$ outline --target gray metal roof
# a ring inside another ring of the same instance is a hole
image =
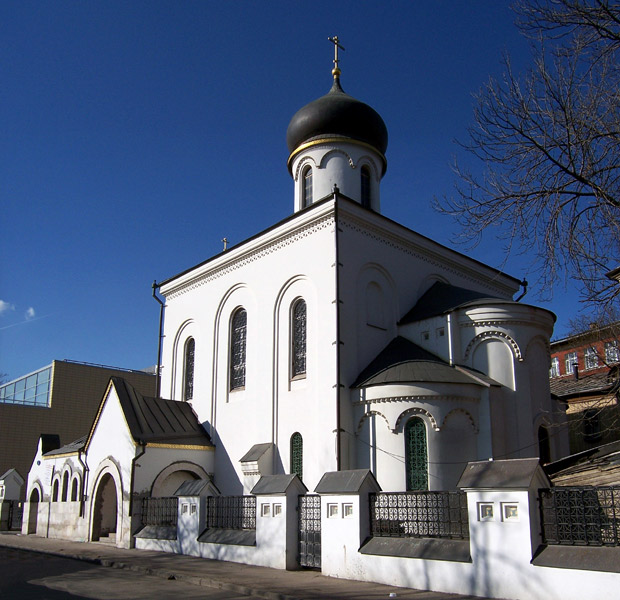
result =
[[[307,489],[299,479],[296,474],[281,474],[277,475],[270,475],[262,476],[260,479],[251,491],[253,495],[284,494],[289,487],[296,479],[299,481],[300,487]]]
[[[262,443],[253,445],[250,449],[240,460],[240,462],[254,462],[260,459],[273,445],[272,443]]]
[[[465,468],[457,485],[458,488],[529,488],[530,485],[539,466],[539,458],[500,460],[469,462]]]
[[[135,441],[139,443],[165,443],[175,445],[191,445],[208,447],[213,445],[209,436],[200,423],[190,404],[183,402],[156,398],[144,397],[122,378],[112,377],[111,381],[115,388],[131,434]]]
[[[491,302],[495,304],[499,302],[512,302],[512,300],[498,297],[478,291],[468,289],[437,281],[420,298],[415,305],[401,320],[399,324],[406,324],[444,314],[462,306],[484,304]]]
[[[403,337],[399,336],[390,342],[386,348],[362,371],[351,387],[356,388],[395,383],[433,382],[438,383],[481,384],[489,384],[493,381],[482,374],[473,373],[470,375],[464,367],[455,368],[442,359]]]
[[[205,487],[209,484],[208,480],[198,479],[200,480],[187,480],[183,482],[173,495],[176,496],[199,496]]]
[[[354,470],[330,472],[324,474],[315,489],[315,493],[324,494],[355,493],[359,491],[366,480],[370,478],[379,490],[380,487],[371,471],[367,469]]]
[[[73,453],[83,450],[85,446],[87,440],[87,436],[83,436],[59,448],[53,449],[49,451],[44,453],[45,456],[49,456],[66,454]]]

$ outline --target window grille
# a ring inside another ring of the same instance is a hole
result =
[[[598,355],[595,347],[590,347],[585,349],[585,369],[592,369],[598,367]]]
[[[306,336],[307,328],[306,303],[302,298],[293,305],[292,326],[292,377],[306,374]]]
[[[300,479],[303,480],[303,439],[300,433],[296,432],[291,437],[291,474],[297,474]]]
[[[193,338],[189,338],[186,344],[185,350],[184,383],[184,401],[190,401],[193,399],[194,377],[195,340]]]
[[[427,451],[426,428],[424,423],[421,418],[416,417],[409,420],[405,427],[406,461],[406,480],[407,490],[428,490],[428,466]]]
[[[312,204],[313,188],[313,177],[312,168],[308,167],[304,172],[303,177],[303,184],[304,186],[303,191],[302,208],[308,207]]]
[[[371,191],[370,184],[371,186],[370,172],[368,167],[364,166],[361,170],[361,203],[363,207],[367,208],[371,208]]]
[[[245,387],[246,363],[246,345],[247,323],[247,314],[244,308],[240,308],[234,313],[231,325],[230,388],[231,390]]]

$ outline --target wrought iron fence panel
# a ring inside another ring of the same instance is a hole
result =
[[[317,568],[321,568],[321,500],[319,495],[309,494],[299,496],[298,500],[299,518],[299,559],[300,565],[304,567]]]
[[[11,500],[9,503],[8,528],[10,530],[20,530],[22,525],[24,507],[24,503],[20,501],[15,500]]]
[[[209,528],[239,529],[250,530],[256,529],[256,496],[215,496],[207,498],[206,525]]]
[[[144,525],[163,526],[176,526],[178,517],[178,497],[163,497],[149,498],[151,497],[142,499],[142,520]]]
[[[467,495],[463,492],[420,492],[374,493],[370,495],[371,535],[382,537],[435,537],[461,539],[469,539],[469,528],[467,504]]]
[[[613,546],[620,546],[620,487],[558,487],[539,490],[543,543],[554,545]]]

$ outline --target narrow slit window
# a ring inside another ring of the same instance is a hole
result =
[[[306,374],[306,344],[307,322],[307,312],[306,303],[303,299],[299,299],[294,304],[292,310],[292,338],[291,342],[292,366],[292,377],[298,377]]]
[[[184,401],[190,401],[193,399],[194,383],[194,370],[195,348],[195,342],[194,338],[189,338],[185,346],[184,369]]]
[[[361,203],[363,207],[367,208],[371,208],[371,184],[370,171],[368,167],[364,166],[361,170]]]
[[[246,344],[247,322],[247,314],[244,308],[238,308],[232,316],[231,327],[230,362],[230,390],[239,389],[245,387],[246,363]]]
[[[296,432],[291,437],[291,474],[296,474],[303,481],[303,439],[300,433]]]
[[[303,172],[303,187],[302,208],[305,208],[311,205],[313,200],[313,173],[311,167],[307,167]]]

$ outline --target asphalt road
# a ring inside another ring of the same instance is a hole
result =
[[[0,600],[74,600],[79,599],[118,600],[176,599],[191,600],[258,600],[256,596],[246,596],[227,591],[151,576],[129,570],[104,567],[76,560],[10,548],[0,547]]]

